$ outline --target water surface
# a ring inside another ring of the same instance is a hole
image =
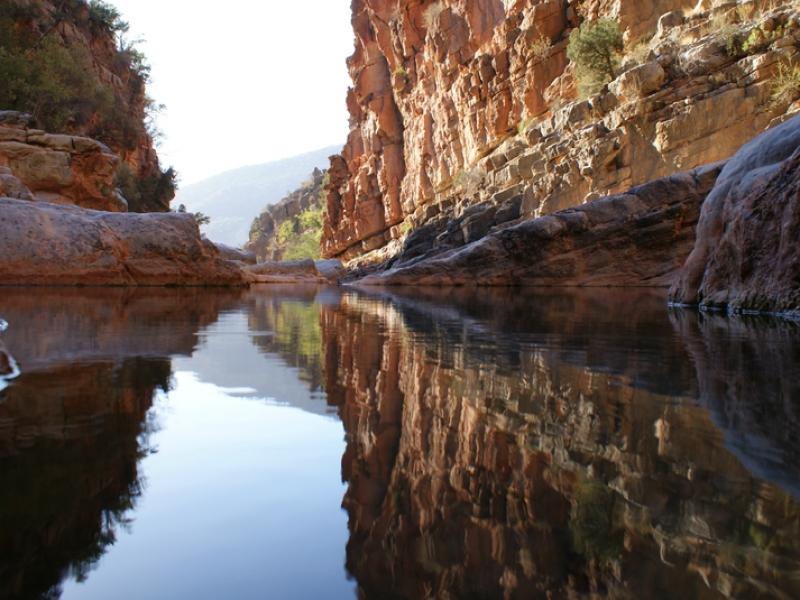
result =
[[[517,291],[426,291],[362,294],[329,288],[270,288],[245,292],[197,290],[3,290],[0,313],[10,326],[0,337],[0,351],[21,373],[0,372],[0,598],[519,598],[789,598],[800,597],[800,422],[800,328],[796,323],[756,318],[736,319],[667,310],[660,294],[628,291],[523,292]]]

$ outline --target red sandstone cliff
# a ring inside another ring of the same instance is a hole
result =
[[[535,217],[583,203],[586,199],[618,192],[654,179],[730,157],[745,142],[784,116],[792,98],[775,101],[771,84],[779,65],[797,62],[798,14],[792,3],[749,2],[740,10],[728,3],[690,0],[354,0],[352,4],[356,49],[348,64],[353,83],[347,99],[352,131],[341,155],[332,159],[326,225],[322,243],[325,256],[378,261],[398,252],[408,232],[437,220],[446,224],[476,206],[493,210],[492,216],[472,215],[472,221],[483,220],[478,237],[515,219]],[[594,97],[578,99],[572,69],[565,52],[570,31],[583,20],[604,17],[615,19],[625,33],[626,51],[617,79]],[[757,30],[763,42],[746,46],[739,41]]]
[[[149,121],[156,106],[147,93],[149,68],[136,48],[122,38],[124,24],[114,14],[101,11],[111,6],[101,3],[92,9],[85,0],[11,0],[0,7],[0,45],[9,52],[3,65],[5,76],[31,77],[30,94],[1,94],[0,109],[32,113],[35,121],[24,124],[32,129],[47,128],[50,132],[97,139],[121,159],[117,181],[125,188],[129,209],[136,212],[167,211],[174,192],[174,175],[171,170],[164,171],[159,162]],[[48,82],[49,87],[37,98],[37,79],[12,61],[15,52],[35,63],[39,52],[46,53],[41,62],[53,59],[65,64],[45,72],[49,77],[54,72],[65,76]],[[0,137],[0,164],[6,165],[13,160],[18,140]],[[48,102],[45,96],[50,93],[67,97],[63,102]],[[51,121],[59,121],[59,127],[53,127]]]

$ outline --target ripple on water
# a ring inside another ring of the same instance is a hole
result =
[[[17,377],[20,373],[16,362],[14,359],[5,349],[0,342],[0,391],[4,390],[8,385],[8,381]],[[8,323],[0,318],[0,333],[6,330],[8,326]]]

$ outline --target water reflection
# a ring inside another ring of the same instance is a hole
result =
[[[794,484],[797,480],[798,334],[794,326],[711,319],[690,314],[668,316],[661,297],[603,292],[525,296],[517,292],[474,295],[468,292],[365,299],[350,296],[339,309],[324,312],[329,396],[339,404],[349,439],[342,467],[349,486],[344,503],[350,515],[348,566],[368,598],[507,598],[607,596],[625,598],[791,598],[800,596],[800,520]]]
[[[0,314],[12,324],[2,336],[0,355],[16,357],[23,374],[0,392],[0,597],[28,598],[67,597],[185,597],[262,597],[266,588],[279,597],[353,597],[345,572],[355,580],[361,598],[548,598],[605,596],[619,598],[800,598],[800,441],[800,332],[796,323],[668,312],[661,295],[644,292],[425,291],[372,295],[328,289],[271,287],[247,292],[192,290],[6,290],[0,298]],[[341,461],[348,531],[335,529],[341,488],[334,462],[342,452],[330,416],[339,416],[347,438]],[[79,591],[69,582],[86,578],[89,584]],[[346,566],[336,558],[346,543]],[[167,413],[152,408],[156,400],[169,408]],[[284,404],[305,412],[287,414]]]

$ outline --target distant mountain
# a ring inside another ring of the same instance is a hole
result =
[[[200,182],[182,187],[173,203],[173,207],[184,204],[189,212],[201,212],[211,217],[211,223],[203,228],[205,234],[213,241],[234,246],[240,246],[247,242],[251,224],[264,208],[277,202],[308,179],[315,168],[327,168],[329,156],[340,151],[340,145],[326,148],[291,158],[259,165],[248,166],[216,175]]]

